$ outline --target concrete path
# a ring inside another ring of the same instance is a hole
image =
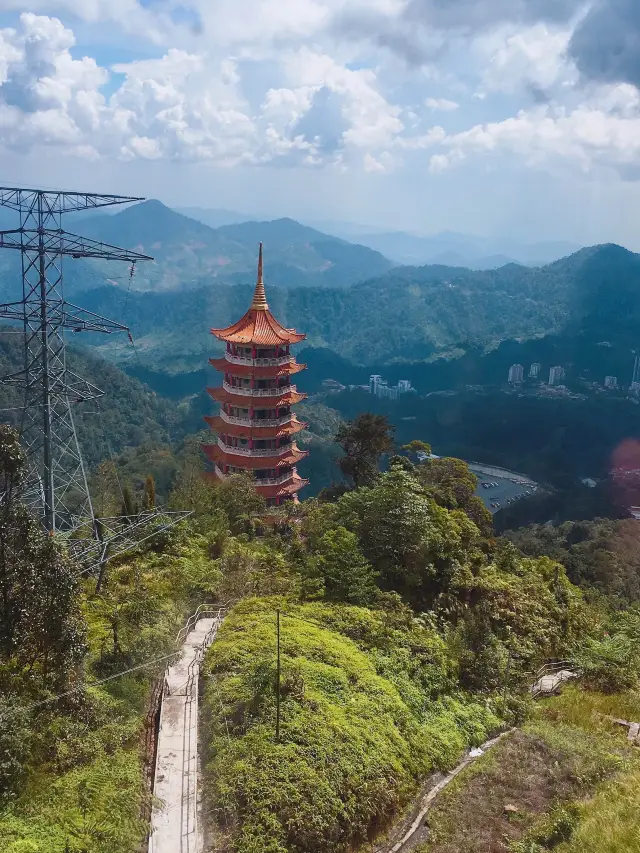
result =
[[[200,618],[186,638],[180,660],[168,670],[166,679],[167,685],[162,703],[157,748],[156,768],[153,794],[154,798],[149,845],[149,853],[201,853],[203,846],[202,830],[198,826],[198,687],[199,665],[206,644],[212,640],[220,622],[219,618]]]
[[[542,694],[550,694],[555,692],[559,688],[561,684],[572,678],[578,677],[574,671],[567,669],[562,669],[556,672],[551,672],[541,677],[532,687],[532,692],[534,696]]]

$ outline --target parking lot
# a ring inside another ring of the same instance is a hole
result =
[[[538,486],[531,483],[514,482],[511,478],[494,476],[486,477],[477,473],[480,480],[475,494],[481,498],[491,513],[494,514],[500,510],[505,508],[515,501],[524,499],[537,491]],[[483,483],[497,484],[484,489]]]

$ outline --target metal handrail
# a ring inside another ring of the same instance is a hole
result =
[[[290,413],[280,418],[268,419],[248,418],[241,418],[229,415],[221,409],[220,414],[221,419],[226,423],[243,426],[248,428],[261,427],[274,427],[286,424],[294,418],[294,414]]]
[[[254,358],[236,356],[226,352],[224,357],[226,361],[232,364],[235,364],[251,366],[277,366],[284,365],[293,361],[293,355],[287,355],[278,357],[262,358]]]
[[[224,443],[221,438],[218,438],[218,446],[225,452],[234,455],[240,455],[250,457],[268,457],[273,456],[277,457],[285,455],[293,450],[297,449],[294,442],[291,442],[287,445],[283,445],[277,448],[270,448],[262,449],[238,447]]]
[[[180,630],[176,636],[175,642],[176,646],[181,646],[187,636],[200,618],[205,614],[217,613],[222,612],[225,608],[220,605],[206,604],[201,604],[193,614],[188,619],[184,626]]]
[[[542,665],[535,674],[533,683],[530,689],[531,694],[534,698],[544,692],[540,685],[541,680],[548,675],[561,674],[557,687],[572,678],[580,676],[582,672],[581,668],[576,665],[574,661],[568,660],[546,662]],[[563,675],[561,673],[568,673]]]
[[[250,397],[275,397],[282,396],[290,392],[295,393],[297,389],[296,385],[288,385],[277,387],[260,389],[256,388],[247,388],[234,386],[223,380],[223,388],[230,393]]]

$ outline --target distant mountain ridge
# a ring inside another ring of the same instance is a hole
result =
[[[531,266],[542,266],[574,253],[581,248],[578,244],[565,241],[548,241],[529,244],[507,239],[478,237],[454,232],[445,232],[429,236],[423,236],[402,232],[391,232],[371,233],[367,231],[360,234],[352,233],[349,239],[375,249],[399,264],[414,265],[445,263],[479,270],[496,268],[510,262]]]
[[[327,235],[289,219],[260,222],[239,222],[214,228],[174,211],[155,199],[131,206],[116,215],[93,216],[82,221],[77,230],[85,236],[104,242],[125,247],[153,256],[154,261],[138,264],[132,289],[157,291],[187,290],[207,285],[215,279],[235,283],[251,282],[255,277],[258,242],[265,242],[265,261],[277,272],[280,286],[321,286],[342,287],[388,271],[394,264],[374,250]],[[95,286],[90,277],[81,275],[69,265],[67,277],[68,293]],[[115,264],[90,262],[89,266],[97,276],[117,284],[119,272],[112,273]]]
[[[497,270],[477,271],[443,266],[399,267],[346,289],[319,287],[277,288],[268,267],[266,278],[269,304],[282,323],[305,331],[309,347],[329,348],[355,365],[419,361],[445,356],[454,357],[471,348],[490,349],[507,340],[526,340],[546,335],[583,334],[618,339],[628,347],[640,334],[640,256],[614,245],[586,248],[574,255],[538,269],[511,264]],[[131,325],[140,350],[158,369],[191,370],[203,366],[216,345],[208,333],[209,328],[233,322],[248,308],[252,285],[235,286],[220,282],[186,293],[132,294],[128,304],[126,322]],[[111,315],[120,303],[113,289],[104,288],[86,294],[85,305],[98,313]],[[110,357],[122,358],[119,354],[106,343],[103,350]]]

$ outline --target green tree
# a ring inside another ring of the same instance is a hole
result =
[[[115,463],[109,460],[100,464],[91,479],[91,490],[94,507],[97,517],[109,517],[116,516],[121,508],[121,497],[117,469]]]
[[[309,574],[322,581],[326,599],[360,605],[370,604],[377,594],[376,575],[372,567],[361,552],[356,535],[341,526],[326,531],[318,541],[316,550],[309,562]]]
[[[480,541],[479,530],[461,511],[449,511],[437,505],[413,475],[394,465],[388,472],[380,476],[372,488],[361,488],[344,495],[336,504],[337,520],[358,536],[362,553],[380,575],[380,582],[384,589],[399,591],[410,603],[420,607],[429,607],[440,592],[450,584],[453,575],[466,562],[484,559],[478,547]]]
[[[431,456],[432,449],[430,444],[420,440],[413,440],[410,442],[402,446],[402,450],[403,450],[413,456],[417,456],[418,453],[423,453]]]
[[[341,424],[335,435],[335,442],[341,446],[344,452],[338,463],[345,477],[357,487],[371,484],[377,475],[381,456],[393,449],[393,440],[394,428],[385,416],[363,413],[350,422]]]
[[[151,510],[155,508],[156,502],[156,494],[155,481],[153,475],[149,474],[145,480],[144,493],[143,506],[145,510]]]
[[[25,456],[19,445],[17,434],[10,427],[0,426],[0,488],[4,494],[0,505],[0,658],[6,663],[39,675],[47,681],[56,684],[64,683],[69,672],[82,656],[84,633],[78,603],[77,571],[63,553],[54,537],[45,534],[21,500],[26,472]]]
[[[474,494],[478,484],[478,478],[470,470],[466,462],[456,458],[429,459],[416,469],[416,475],[427,491],[439,505],[451,509],[462,509],[478,527],[484,536],[493,536],[493,524],[492,517],[481,499]]]
[[[137,509],[134,500],[131,488],[128,484],[125,484],[122,490],[122,500],[121,515],[130,518],[137,516]]]

